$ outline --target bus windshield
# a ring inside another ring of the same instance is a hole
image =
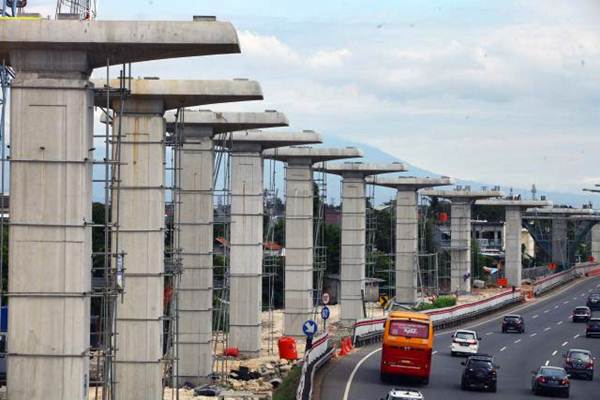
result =
[[[429,336],[429,326],[428,324],[409,321],[403,320],[391,320],[389,328],[389,335],[393,336],[410,338],[427,339]]]

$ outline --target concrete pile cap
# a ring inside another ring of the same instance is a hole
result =
[[[455,184],[455,180],[453,178],[445,177],[436,178],[424,177],[381,177],[371,177],[367,178],[366,183],[374,185],[388,187],[400,190],[403,189],[408,189],[417,190],[421,188],[451,185]]]
[[[124,83],[131,86],[127,99],[150,100],[160,100],[164,102],[165,109],[169,110],[184,107],[241,101],[262,100],[263,96],[259,82],[244,79],[228,80],[162,80],[155,78],[146,78],[142,79],[133,79]],[[98,90],[95,97],[95,106],[106,106],[106,92],[101,90],[107,85],[106,80],[92,80],[94,85]],[[121,81],[115,79],[108,82],[110,88],[119,88]],[[120,99],[117,95],[111,93],[111,98]]]
[[[346,163],[332,164],[326,164],[320,163],[315,166],[315,170],[343,176],[346,175],[357,175],[368,176],[386,173],[401,172],[405,172],[407,170],[404,164],[398,162],[386,164],[378,164],[355,162],[344,162]]]
[[[5,19],[0,24],[0,59],[5,59],[10,66],[12,61],[10,55],[11,50],[36,50],[87,51],[89,68],[97,68],[107,65],[107,60],[111,65],[162,59],[220,54],[239,53],[240,49],[237,35],[232,23],[216,21],[213,16],[192,21],[111,21],[49,20],[45,19],[33,20]]]
[[[286,147],[266,150],[262,153],[264,158],[277,160],[285,162],[296,159],[305,160],[303,159],[310,160],[311,164],[327,161],[351,158],[359,158],[363,156],[362,150],[353,147],[339,148],[329,148],[298,146],[292,146],[290,147]]]
[[[311,130],[306,130],[299,132],[275,132],[255,130],[251,131],[239,131],[220,134],[215,136],[214,140],[222,143],[227,146],[231,144],[248,144],[259,145],[264,149],[297,145],[322,143],[321,135]]]
[[[489,199],[477,200],[475,204],[485,206],[492,206],[515,207],[526,208],[539,207],[543,207],[552,206],[552,202],[547,200],[517,199],[503,199]]]
[[[487,190],[473,191],[460,189],[462,190],[425,190],[421,192],[422,195],[430,197],[436,197],[450,199],[456,199],[473,200],[498,197],[503,197],[503,192],[494,190],[491,191]]]
[[[166,112],[165,117],[168,132],[174,132],[176,124],[179,123],[184,129],[189,128],[193,132],[186,132],[186,136],[190,135],[194,136],[193,130],[200,128],[210,129],[215,134],[238,131],[252,130],[276,127],[284,127],[289,125],[288,120],[284,113],[270,110],[263,112],[215,112],[208,110],[185,110],[182,120],[176,122],[176,111]]]

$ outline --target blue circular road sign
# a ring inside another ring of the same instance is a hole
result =
[[[321,316],[323,320],[325,320],[329,319],[330,315],[330,309],[326,306],[324,306],[321,311]]]
[[[307,320],[303,325],[303,332],[306,336],[311,337],[315,335],[317,333],[318,327],[316,322],[312,320]]]

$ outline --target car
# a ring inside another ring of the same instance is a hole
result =
[[[588,337],[600,335],[600,318],[591,318],[587,321],[586,330],[586,337]]]
[[[532,371],[533,377],[532,376],[531,390],[536,395],[551,393],[556,394],[560,394],[564,397],[569,397],[570,387],[570,383],[569,376],[564,368],[552,366],[542,366],[536,371]]]
[[[461,355],[477,354],[479,351],[479,343],[481,339],[475,331],[469,330],[458,330],[452,335],[451,354],[452,356]]]
[[[594,358],[590,351],[581,349],[571,349],[564,355],[565,361],[564,367],[568,374],[574,377],[582,376],[589,380],[593,380],[594,374]]]
[[[462,375],[461,382],[461,390],[466,390],[474,387],[478,387],[493,392],[497,392],[497,371],[499,368],[496,364],[495,366],[493,357],[485,354],[478,354],[469,356],[467,360],[461,363],[465,368]]]
[[[594,310],[600,310],[600,293],[591,293],[588,297],[586,305],[593,311]]]
[[[386,397],[380,400],[424,400],[424,397],[422,393],[416,390],[406,389],[392,389]]]
[[[503,317],[502,324],[502,333],[506,333],[510,331],[515,331],[521,333],[525,333],[525,323],[523,317],[519,315],[507,315]]]
[[[590,308],[586,306],[578,306],[573,310],[572,315],[572,322],[577,322],[581,321],[586,322],[592,317],[592,312]]]

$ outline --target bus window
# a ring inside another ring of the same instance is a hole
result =
[[[411,338],[426,339],[429,337],[429,325],[427,324],[420,323],[402,320],[390,320],[389,335],[391,336]]]

